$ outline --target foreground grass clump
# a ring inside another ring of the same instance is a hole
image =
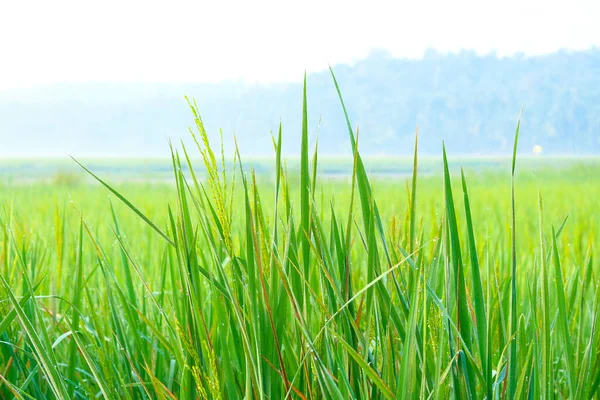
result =
[[[110,191],[114,202],[107,205],[96,188],[56,186],[12,188],[1,215],[0,286],[0,398],[313,398],[584,398],[597,397],[600,381],[598,317],[598,270],[592,256],[600,223],[598,215],[599,176],[568,170],[548,181],[540,174],[540,192],[534,179],[518,176],[512,189],[508,174],[476,176],[468,188],[466,174],[452,176],[445,154],[442,176],[419,177],[416,144],[412,177],[406,182],[370,181],[349,123],[354,160],[351,181],[319,184],[317,150],[309,156],[306,96],[304,97],[300,179],[291,178],[281,159],[282,131],[274,139],[276,171],[271,182],[255,174],[236,151],[234,169],[226,170],[224,155],[212,152],[197,109],[192,106],[198,135],[195,139],[204,162],[202,177],[186,150],[171,152],[175,185],[114,187],[98,178]],[[62,196],[67,191],[74,205],[70,207]],[[517,173],[514,164],[507,163],[507,172]],[[548,191],[546,209],[541,194]]]

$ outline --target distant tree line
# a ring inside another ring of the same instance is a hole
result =
[[[456,54],[445,54],[429,51],[419,60],[395,59],[380,50],[354,65],[339,65],[334,67],[354,128],[360,125],[360,148],[367,154],[410,154],[417,124],[420,132],[420,146],[423,153],[439,154],[442,139],[453,154],[509,154],[520,108],[524,108],[520,150],[531,153],[536,145],[545,154],[600,154],[600,49],[579,52],[560,52],[544,56],[528,57],[521,55],[500,58],[493,54],[482,56],[466,51]],[[60,154],[167,155],[167,139],[188,138],[187,127],[192,124],[191,115],[182,96],[187,95],[196,99],[211,136],[217,141],[222,128],[227,150],[231,152],[234,132],[245,154],[272,154],[271,134],[282,121],[286,152],[296,154],[300,143],[301,83],[259,85],[235,82],[217,84],[91,83],[58,85],[0,92],[0,154]],[[347,130],[329,71],[308,75],[308,94],[310,127],[313,143],[318,133],[320,154],[350,154]]]

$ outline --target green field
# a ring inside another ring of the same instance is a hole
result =
[[[275,149],[273,160],[245,160],[243,152],[225,160],[205,144],[201,121],[197,120],[199,148],[173,154],[173,161],[89,160],[81,162],[107,183],[105,187],[72,161],[4,161],[0,192],[0,398],[136,398],[267,399],[520,398],[599,398],[600,375],[599,350],[600,273],[597,260],[600,226],[600,160],[516,158],[513,210],[511,187],[511,158],[451,158],[446,166],[441,158],[361,159],[358,152],[345,159],[320,161],[303,139],[301,156],[286,163]]]

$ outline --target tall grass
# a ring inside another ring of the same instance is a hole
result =
[[[31,214],[18,215],[14,203],[5,203],[0,221],[2,232],[0,265],[0,398],[194,398],[209,399],[266,398],[331,399],[458,398],[597,398],[600,375],[597,320],[600,294],[593,252],[598,226],[589,203],[566,242],[561,236],[569,221],[551,216],[557,227],[546,225],[542,195],[528,192],[519,197],[516,170],[517,129],[512,167],[507,169],[511,191],[485,186],[470,191],[464,170],[457,181],[444,150],[442,182],[420,177],[415,138],[413,174],[401,199],[393,181],[386,190],[369,178],[359,148],[360,135],[349,120],[337,81],[333,78],[346,120],[353,158],[352,177],[343,190],[338,185],[327,198],[318,177],[317,145],[310,155],[307,92],[305,80],[299,181],[282,161],[282,126],[274,137],[275,168],[270,188],[243,160],[241,149],[236,149],[233,166],[228,171],[224,153],[212,149],[196,104],[189,102],[194,120],[193,137],[204,165],[202,177],[188,149],[171,147],[174,185],[170,199],[157,201],[165,212],[151,212],[125,187],[114,186],[80,165],[130,211],[127,215],[113,203],[95,227],[83,211],[84,204],[43,209],[46,217],[53,214],[51,239],[38,237]],[[537,213],[519,213],[520,204],[534,195]],[[425,209],[425,189],[430,196],[437,181],[432,210]],[[77,216],[77,228],[70,224],[66,214]],[[165,194],[147,188],[143,196]],[[484,205],[477,195],[490,190]],[[394,204],[403,204],[403,213],[396,211]],[[566,184],[554,193],[573,187]]]

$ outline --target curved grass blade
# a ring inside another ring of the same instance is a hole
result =
[[[467,185],[464,172],[461,167],[461,173],[465,212],[467,225],[467,234],[471,264],[471,270],[473,290],[473,302],[476,320],[475,323],[482,366],[485,372],[486,384],[486,394],[487,398],[491,399],[492,393],[492,381],[491,372],[492,374],[491,364],[488,359],[487,348],[487,323],[481,278],[476,244]]]
[[[511,204],[512,226],[512,259],[511,282],[510,333],[511,341],[508,358],[508,377],[507,381],[508,389],[507,398],[514,398],[516,387],[518,382],[517,369],[518,356],[517,351],[517,342],[515,338],[517,331],[517,277],[516,234],[516,222],[515,199],[515,171],[518,142],[522,111],[522,109],[519,117],[515,134],[512,158],[511,181]]]
[[[175,244],[172,239],[167,236],[164,232],[147,217],[136,207],[128,200],[115,189],[92,172],[83,165],[77,160],[71,156],[74,161],[89,174],[110,191],[134,212],[171,245],[175,248]]]
[[[70,397],[64,383],[64,379],[58,369],[58,362],[52,349],[50,343],[46,343],[38,335],[35,328],[27,316],[24,309],[16,298],[12,290],[4,277],[0,276],[0,280],[11,303],[24,329],[28,336],[35,351],[36,357],[40,362],[42,366],[42,371],[47,378],[53,393],[59,399],[69,399]]]

